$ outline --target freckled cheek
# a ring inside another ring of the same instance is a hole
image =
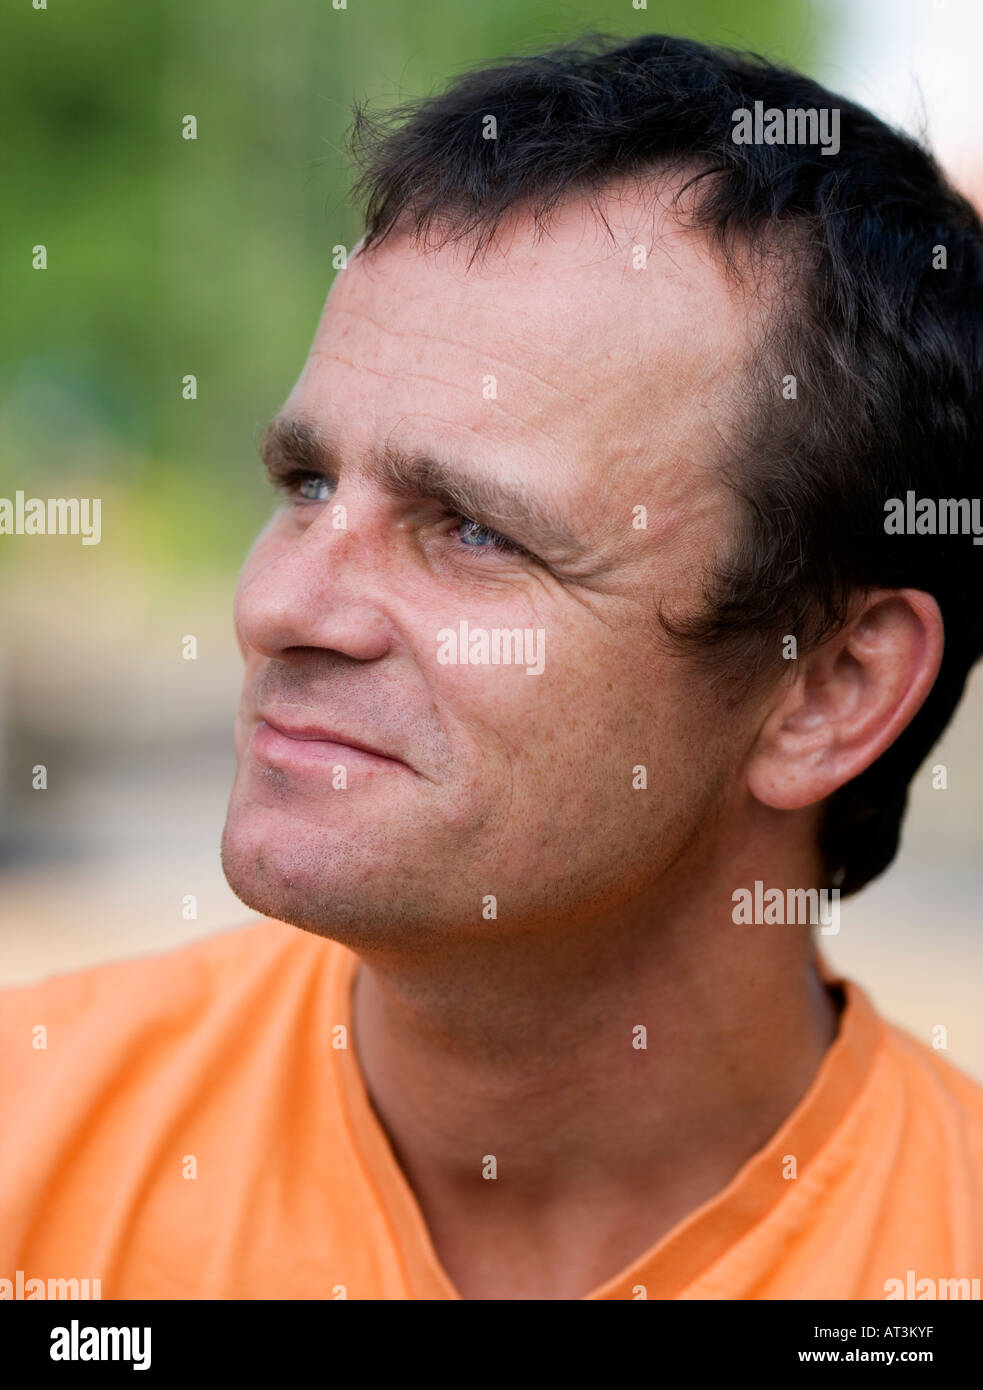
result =
[[[584,688],[579,671],[560,665],[560,657],[552,653],[547,638],[542,673],[534,674],[523,664],[473,664],[462,660],[438,662],[436,639],[427,645],[426,656],[418,649],[417,661],[424,667],[432,700],[455,749],[455,757],[466,779],[483,782],[487,786],[520,779],[541,785],[556,777],[558,764],[571,764],[592,741],[596,727],[580,706]]]
[[[517,758],[536,759],[542,738],[536,694],[532,687],[543,678],[525,675],[524,668],[437,662],[435,641],[428,646],[425,665],[422,652],[416,657],[424,668],[431,699],[454,752],[454,759],[461,779],[490,788],[512,777],[509,768]]]

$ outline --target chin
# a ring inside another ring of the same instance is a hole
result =
[[[433,885],[422,882],[409,886],[421,866],[420,847],[401,857],[411,863],[385,863],[386,852],[398,848],[391,837],[374,832],[371,838],[290,818],[286,824],[267,808],[237,805],[233,799],[222,837],[221,862],[226,879],[237,898],[254,911],[355,948],[366,948],[432,934],[438,911]]]

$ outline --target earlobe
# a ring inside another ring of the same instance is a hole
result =
[[[936,599],[919,590],[879,590],[870,592],[844,627],[816,648],[799,656],[800,668],[784,689],[761,729],[748,765],[748,787],[757,800],[776,809],[794,811],[821,801],[869,767],[896,740],[924,702],[939,672],[944,644],[943,623]]]

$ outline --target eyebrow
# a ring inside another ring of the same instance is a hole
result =
[[[431,454],[409,453],[388,445],[368,459],[367,472],[393,497],[407,500],[420,497],[434,499],[456,515],[464,516],[490,528],[515,528],[534,545],[573,556],[586,552],[585,543],[548,504],[533,498],[522,488],[497,479],[468,477]],[[333,480],[339,472],[341,451],[309,421],[299,417],[277,417],[264,429],[259,448],[260,457],[274,480],[296,470],[320,473]]]

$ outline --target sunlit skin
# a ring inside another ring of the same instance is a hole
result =
[[[635,190],[615,188],[602,204],[606,226],[577,198],[566,203],[544,239],[519,214],[486,258],[469,265],[469,247],[422,250],[406,235],[354,256],[334,284],[305,367],[278,420],[297,421],[332,446],[318,467],[268,454],[289,490],[244,564],[234,615],[247,670],[235,734],[239,765],[222,848],[231,886],[254,909],[347,944],[362,956],[353,992],[355,1045],[367,1086],[450,1278],[463,1298],[579,1298],[616,1274],[731,1178],[802,1098],[837,1030],[836,1009],[816,976],[807,928],[734,925],[732,892],[747,885],[824,886],[816,845],[822,799],[873,761],[911,720],[937,674],[943,635],[935,601],[911,590],[859,597],[853,622],[742,702],[728,701],[703,668],[662,640],[654,609],[698,610],[703,565],[734,533],[737,506],[717,472],[732,413],[737,371],[760,340],[762,299],[722,270],[702,237]],[[544,631],[546,669],[439,663],[437,633],[464,620],[473,628]],[[521,497],[456,512],[428,490],[434,472],[404,466],[426,456],[460,484],[505,485]],[[481,1178],[484,1155],[496,1155],[499,1178]],[[631,1047],[636,1024],[648,1030],[646,1051]]]

